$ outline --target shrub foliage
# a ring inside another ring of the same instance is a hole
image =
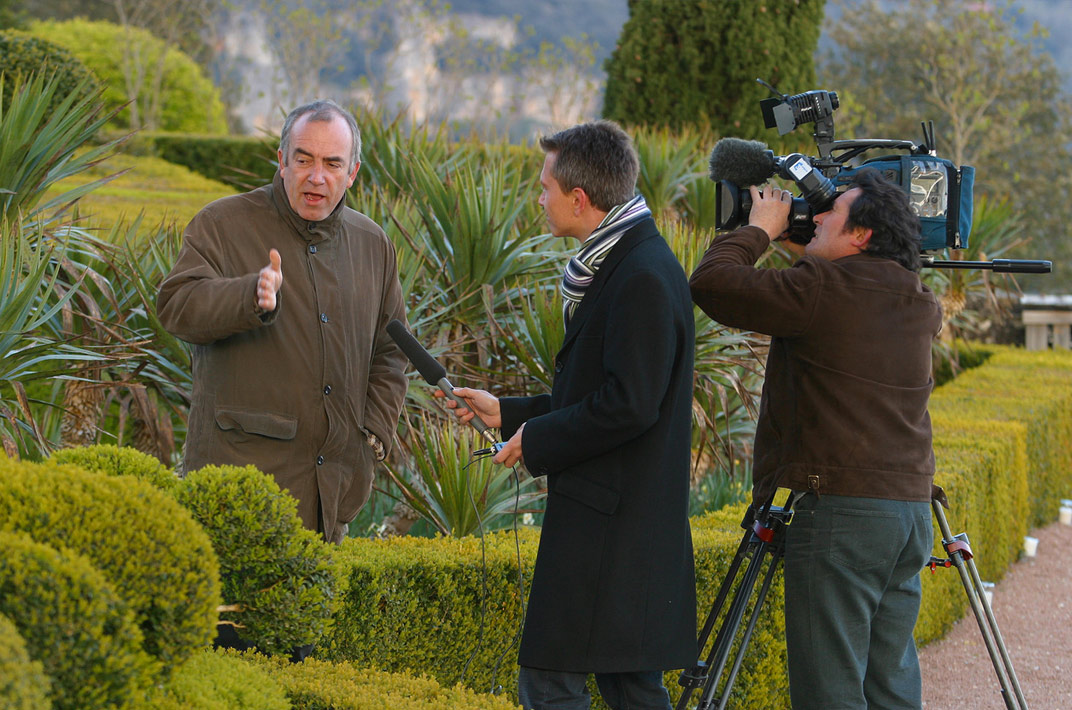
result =
[[[105,574],[119,596],[127,603],[144,638],[145,650],[161,663],[166,672],[212,640],[219,595],[218,566],[207,535],[175,500],[147,483],[128,476],[108,476],[88,472],[73,465],[37,464],[0,458],[0,529],[25,532],[40,542],[64,546],[83,555]]]
[[[770,94],[754,81],[761,77],[787,95],[814,89],[815,73],[812,58],[818,43],[825,0],[725,0],[717,3],[704,0],[630,0],[630,17],[624,26],[617,46],[606,64],[607,78],[603,115],[627,125],[671,126],[708,125],[723,135],[756,138],[767,136],[757,102]]]
[[[82,447],[76,447],[59,450],[50,457],[51,461],[57,464],[74,464],[88,471],[115,476],[125,475],[138,478],[165,492],[172,492],[179,484],[179,480],[172,471],[168,469],[155,458],[129,447],[119,447],[108,443]]]
[[[120,708],[149,682],[149,659],[141,649],[141,636],[129,608],[100,572],[81,555],[33,541],[24,534],[0,532],[0,548],[5,552],[0,558],[0,613],[11,619],[25,640],[30,656],[41,663],[52,682],[50,696],[54,710],[84,710],[88,708]]]
[[[105,87],[104,99],[107,110],[121,109],[110,126],[115,130],[150,128],[161,130],[209,133],[222,133],[226,131],[225,111],[218,90],[193,59],[178,49],[170,48],[146,30],[135,27],[123,27],[109,22],[75,19],[63,21],[34,22],[29,31],[36,36],[45,37],[68,50],[94,72]],[[137,101],[141,120],[138,125],[131,125],[130,101]],[[135,77],[140,71],[142,80],[135,95],[127,76]],[[140,58],[140,65],[124,64],[124,57]],[[159,94],[152,89],[159,84]]]
[[[15,625],[5,616],[0,613],[0,705],[8,710],[50,710],[51,703],[48,697],[49,679],[44,673],[43,664],[30,658],[24,641]]]
[[[289,654],[294,647],[316,643],[325,632],[332,617],[336,580],[330,549],[320,535],[302,527],[294,498],[280,488],[271,477],[253,467],[209,466],[187,475],[178,489],[177,498],[208,533],[219,559],[224,602],[230,609],[221,613],[221,622],[234,624],[240,637],[265,652]]]
[[[53,76],[56,88],[51,100],[50,108],[55,109],[62,100],[72,93],[76,95],[76,102],[96,94],[99,90],[98,80],[74,54],[54,42],[17,30],[0,30],[0,75],[3,75],[2,100],[4,107],[9,105],[16,85],[27,80],[31,74]]]

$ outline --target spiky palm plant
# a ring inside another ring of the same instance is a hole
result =
[[[49,108],[59,82],[39,74],[16,86],[8,106],[0,99],[0,219],[10,222],[20,220],[31,222],[54,217],[74,201],[115,176],[107,176],[42,200],[50,185],[92,167],[114,153],[118,139],[82,152],[78,150],[94,137],[111,116],[104,111],[99,92],[79,99],[83,87],[74,90],[54,108]]]
[[[387,466],[388,476],[401,492],[401,500],[443,535],[461,537],[508,526],[516,514],[531,512],[530,506],[545,495],[535,479],[515,474],[512,470],[491,462],[489,456],[477,454],[473,432],[443,418],[420,416],[412,431],[407,454],[403,464]]]
[[[70,241],[63,263],[66,271],[81,284],[64,311],[64,318],[50,322],[56,336],[104,349],[111,355],[107,363],[66,384],[64,393],[63,442],[68,445],[94,441],[96,431],[107,431],[115,435],[117,443],[130,445],[170,465],[175,449],[175,429],[183,430],[191,382],[189,347],[164,330],[155,312],[156,286],[170,268],[181,242],[175,229],[162,227],[144,232],[139,217],[126,227],[117,226],[101,239],[74,227],[64,230]]]
[[[29,387],[50,379],[71,377],[72,364],[98,365],[107,358],[100,353],[42,333],[48,322],[60,314],[74,295],[74,288],[62,292],[58,285],[62,281],[57,255],[62,254],[66,243],[45,237],[39,232],[25,232],[21,224],[0,223],[0,418],[0,432],[7,455],[31,453],[43,454],[54,446],[40,426]]]
[[[640,172],[637,189],[644,197],[653,214],[661,221],[668,222],[683,218],[688,210],[685,201],[690,186],[698,179],[706,176],[700,134],[691,130],[675,133],[665,128],[640,128],[635,131],[634,141],[640,161]]]

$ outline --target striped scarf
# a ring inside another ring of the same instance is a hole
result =
[[[628,201],[613,207],[600,224],[585,241],[578,253],[570,259],[566,266],[561,290],[563,298],[563,313],[564,321],[567,326],[573,314],[603,261],[626,231],[651,214],[642,195],[638,195]]]

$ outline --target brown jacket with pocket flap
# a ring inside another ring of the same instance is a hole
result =
[[[407,387],[404,356],[384,330],[388,321],[406,318],[393,245],[379,226],[341,202],[325,220],[306,223],[290,206],[278,172],[272,185],[210,203],[187,225],[181,250],[158,295],[158,314],[166,330],[193,345],[193,386],[184,464],[188,473],[209,464],[253,465],[270,475],[297,499],[303,524],[337,543],[369,496],[375,459],[365,437],[371,431],[389,450]],[[273,247],[280,252],[283,281],[275,311],[260,314],[255,304],[255,285]]]

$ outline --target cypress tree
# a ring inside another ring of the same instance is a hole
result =
[[[771,94],[755,81],[762,77],[786,95],[816,89],[813,57],[819,38],[825,0],[629,0],[630,17],[623,28],[618,45],[606,63],[607,79],[603,116],[630,125],[642,124],[668,126],[675,129],[690,125],[713,128],[718,134],[763,139],[771,134],[764,126],[757,101]]]

